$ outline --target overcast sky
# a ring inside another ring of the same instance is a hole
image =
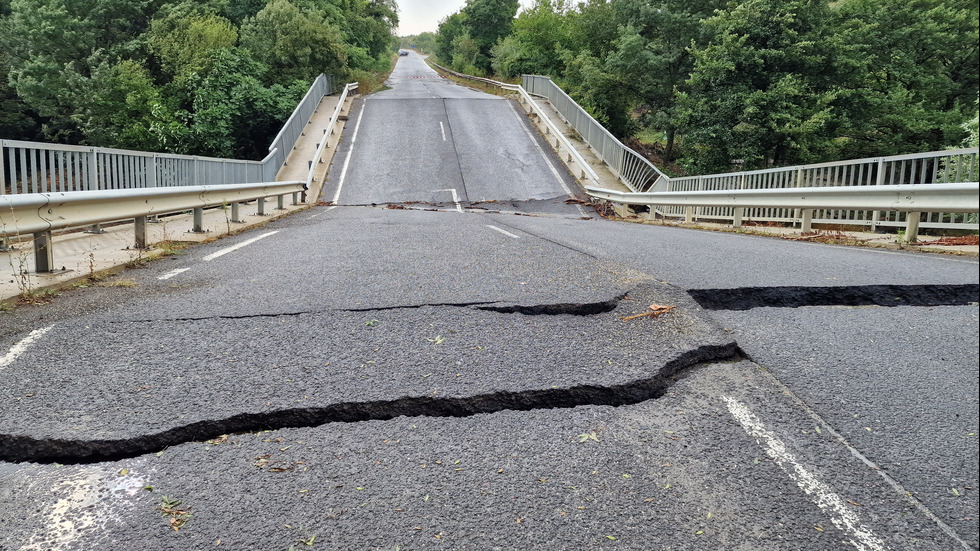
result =
[[[457,11],[465,5],[465,0],[398,0],[400,25],[396,32],[398,36],[414,35],[423,32],[436,32],[440,20]],[[522,0],[521,5],[530,5],[533,0]]]

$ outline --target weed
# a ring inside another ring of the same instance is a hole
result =
[[[19,299],[21,303],[34,305],[47,304],[51,302],[58,294],[55,290],[47,288],[35,288],[31,287],[21,292],[20,299]]]
[[[131,279],[119,278],[121,279],[114,279],[106,281],[100,285],[104,287],[111,287],[132,288],[138,286],[137,282]]]
[[[188,242],[168,240],[155,243],[155,247],[160,249],[162,252],[161,256],[174,256],[182,254],[184,250],[189,246]]]

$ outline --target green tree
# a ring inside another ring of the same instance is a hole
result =
[[[666,139],[666,155],[669,160],[673,157],[674,144],[680,120],[678,97],[686,88],[686,82],[693,68],[690,44],[703,41],[705,29],[700,22],[726,3],[722,0],[672,0],[652,3],[647,0],[614,0],[611,4],[620,24],[618,37],[606,60],[605,67],[634,98],[644,114],[641,124],[663,131]]]
[[[73,117],[84,137],[84,142],[100,146],[152,151],[163,151],[180,149],[180,139],[186,134],[186,130],[175,118],[169,108],[164,105],[160,91],[154,84],[148,70],[140,64],[131,60],[123,60],[114,64],[104,63],[95,69],[91,78],[81,81],[78,85],[86,88],[85,93],[79,95],[79,101]]]
[[[822,0],[746,0],[705,20],[711,37],[707,43],[694,49],[694,68],[688,84],[690,91],[685,96],[686,121],[691,129],[686,137],[687,145],[693,145],[691,166],[702,171],[725,171],[735,159],[745,170],[795,162],[808,162],[826,157],[839,121],[835,106],[839,94],[835,43],[826,36],[830,15],[827,3]]]
[[[436,41],[436,54],[440,61],[446,64],[451,64],[454,56],[453,43],[456,38],[464,34],[468,33],[467,16],[464,12],[458,11],[441,20],[439,24]]]
[[[200,13],[182,14],[176,12],[154,21],[148,34],[148,44],[151,51],[159,61],[160,65],[168,76],[179,80],[204,69],[213,51],[234,46],[238,40],[238,31],[230,21],[217,15]]]
[[[310,81],[321,73],[338,75],[345,74],[347,69],[347,48],[339,28],[328,21],[322,12],[302,10],[287,0],[271,0],[266,7],[244,23],[241,32],[241,45],[249,50],[254,58],[269,68],[264,82],[271,83],[276,82],[285,83],[296,79]]]
[[[479,51],[474,64],[483,71],[487,72],[491,69],[490,62],[491,49],[499,40],[509,35],[512,29],[514,19],[520,6],[518,0],[468,0],[463,10],[467,16],[466,24],[469,34]]]
[[[858,157],[938,149],[962,139],[960,124],[972,112],[978,86],[978,7],[975,2],[956,0],[844,0],[837,4],[835,15],[838,37],[846,51],[847,74],[846,87],[849,91],[846,108],[851,115],[848,127],[841,138],[844,155]]]
[[[497,74],[507,78],[517,76],[523,73],[534,73],[557,76],[564,71],[561,49],[572,46],[567,15],[572,9],[568,0],[536,0],[532,6],[524,11],[513,21],[513,33],[499,41],[491,50],[491,65]]]

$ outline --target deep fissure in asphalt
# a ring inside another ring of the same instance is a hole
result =
[[[665,364],[656,376],[623,384],[606,386],[582,385],[565,388],[538,389],[514,392],[499,392],[463,397],[442,397],[420,396],[368,402],[346,402],[311,408],[294,408],[256,413],[244,413],[223,419],[200,421],[158,433],[117,440],[72,440],[35,438],[23,435],[0,435],[0,461],[73,464],[84,464],[133,458],[184,443],[214,439],[222,435],[288,428],[314,427],[329,423],[389,420],[398,417],[464,417],[510,410],[523,411],[597,405],[617,407],[634,404],[661,397],[676,377],[685,371],[709,362],[740,360],[746,357],[735,342],[720,345],[707,345],[684,352]]]
[[[980,301],[980,285],[974,284],[956,285],[880,285],[825,287],[752,287],[728,289],[704,289],[688,290],[689,295],[702,307],[708,310],[746,310],[762,307],[794,308],[808,306],[868,306],[873,305],[886,307],[905,306],[955,306],[972,304]]]

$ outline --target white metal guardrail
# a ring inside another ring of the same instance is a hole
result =
[[[167,187],[163,188],[36,193],[0,196],[0,231],[5,235],[18,235],[33,234],[36,268],[37,272],[50,272],[54,267],[51,243],[51,231],[90,224],[129,219],[135,219],[136,247],[146,247],[146,224],[148,216],[195,209],[196,218],[202,208],[224,205],[235,205],[242,202],[306,191],[306,182],[263,182],[245,184]]]
[[[546,97],[568,124],[572,126],[590,148],[605,162],[624,185],[634,192],[647,191],[668,177],[645,158],[623,144],[581,107],[548,77],[536,75],[522,75],[522,84],[527,93]]]
[[[334,78],[322,74],[317,77],[304,97],[297,106],[272,143],[269,148],[270,154],[262,161],[276,170],[271,175],[266,172],[264,180],[273,181],[281,168],[285,163],[293,146],[302,134],[320,101],[323,97],[332,93],[335,86]]]
[[[323,162],[325,150],[330,147],[330,137],[335,135],[335,128],[349,94],[358,89],[359,84],[356,82],[349,83],[344,87],[336,107],[335,108],[324,135],[319,145],[314,157],[310,162],[309,170],[306,181],[307,188],[311,188],[316,181],[315,176],[319,164]]]
[[[565,119],[633,192],[685,192],[702,199],[708,197],[698,192],[716,191],[755,190],[773,193],[777,190],[825,187],[850,187],[934,184],[976,181],[980,175],[977,148],[853,160],[740,172],[672,178],[636,159],[638,155],[617,140],[546,76],[523,75],[522,82],[527,91],[547,98]],[[976,209],[924,210],[880,209],[845,203],[836,206],[796,207],[780,204],[741,206],[734,204],[647,203],[641,195],[607,193],[603,196],[589,193],[594,196],[623,204],[647,204],[662,217],[682,217],[692,221],[698,219],[729,221],[739,226],[744,220],[801,224],[807,231],[812,223],[868,226],[873,229],[880,226],[960,229],[974,231],[980,230]],[[917,212],[913,220],[906,212]],[[856,198],[860,193],[842,195]]]
[[[0,139],[0,194],[15,194],[130,189],[161,187],[267,182],[275,181],[277,175],[321,98],[331,92],[334,80],[321,74],[314,82],[270,146],[270,154],[261,161],[253,161],[158,153],[93,147],[73,146]]]

